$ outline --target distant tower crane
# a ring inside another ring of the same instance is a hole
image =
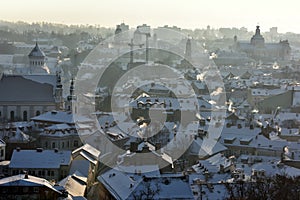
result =
[[[146,37],[146,65],[148,63],[149,57],[149,37],[152,35],[149,33],[141,33],[144,34]]]
[[[134,45],[133,40],[132,38],[130,43],[127,44],[130,46],[130,63],[133,63],[133,47],[135,46],[139,46],[141,49],[144,44],[135,44]]]

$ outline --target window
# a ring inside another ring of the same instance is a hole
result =
[[[51,171],[51,176],[54,176],[54,171]]]
[[[55,142],[52,143],[52,148],[54,149],[56,145],[55,146]]]
[[[74,147],[78,147],[78,141],[76,140],[74,140],[74,144],[73,145]]]
[[[13,121],[15,120],[15,115],[14,111],[11,111],[10,114],[10,120]]]
[[[36,116],[40,115],[40,111],[36,111]]]
[[[39,188],[38,187],[34,187],[33,189],[34,193],[39,193]]]
[[[27,111],[23,111],[23,121],[27,121]]]
[[[2,115],[1,110],[0,112],[0,118]]]
[[[45,148],[48,148],[48,142],[46,140],[45,144]]]
[[[3,157],[4,155],[4,150],[2,148],[0,152],[0,157]]]
[[[62,148],[64,148],[64,142],[62,142]]]
[[[47,173],[48,176],[52,175],[50,174],[50,170],[48,170]]]
[[[29,187],[23,187],[23,193],[28,193],[29,189]]]

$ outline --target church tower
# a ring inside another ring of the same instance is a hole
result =
[[[34,73],[50,73],[46,70],[45,63],[46,57],[44,53],[40,48],[38,45],[37,41],[36,44],[34,48],[31,51],[28,56],[29,62],[29,69],[31,74]]]
[[[74,80],[72,77],[70,87],[70,93],[67,97],[67,99],[66,104],[65,102],[66,108],[64,108],[68,111],[72,111],[73,113],[77,113],[77,109],[76,105],[77,99],[76,95],[73,93],[75,92],[74,85]]]
[[[64,106],[63,93],[63,87],[61,81],[61,76],[59,71],[57,72],[56,73],[56,81],[55,96],[56,106],[58,110],[63,110]]]
[[[265,42],[263,37],[260,33],[260,26],[256,26],[256,30],[255,35],[252,36],[251,41],[250,40],[251,45],[253,45],[257,47],[264,47],[264,44]]]
[[[192,53],[191,44],[191,40],[192,39],[188,38],[186,43],[185,58],[185,59],[190,60],[191,58]]]

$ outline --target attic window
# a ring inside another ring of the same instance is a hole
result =
[[[252,140],[252,138],[247,138],[243,139],[240,139],[240,144],[243,145],[249,145],[249,144]]]
[[[228,144],[232,144],[236,138],[235,137],[231,137],[229,138],[224,138],[224,143]]]

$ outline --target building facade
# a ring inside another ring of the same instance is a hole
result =
[[[234,36],[234,49],[237,51],[245,52],[248,56],[249,57],[254,59],[255,60],[260,61],[258,60],[267,61],[286,61],[290,59],[291,53],[291,48],[289,44],[288,40],[281,40],[277,43],[266,43],[264,37],[261,35],[260,30],[260,26],[256,26],[256,30],[255,33],[250,40],[250,42],[239,42],[237,36]]]
[[[5,95],[0,95],[0,120],[4,122],[25,121],[29,121],[33,117],[41,114],[47,111],[57,109],[61,109],[63,103],[62,92],[58,91],[62,90],[59,75],[10,75],[2,74],[0,77],[0,93]]]

